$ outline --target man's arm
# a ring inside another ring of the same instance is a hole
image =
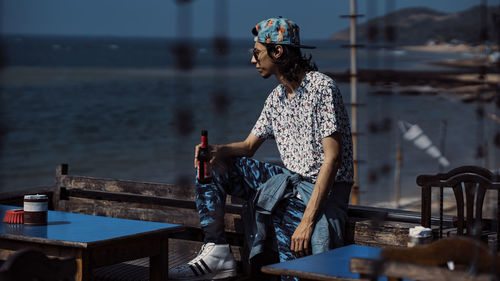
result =
[[[334,179],[341,162],[341,137],[339,133],[335,133],[330,136],[323,139],[322,143],[324,154],[324,160],[319,173],[310,199],[308,203],[302,219],[292,236],[290,248],[298,257],[310,254],[311,252],[310,246],[311,238],[319,214],[324,202],[327,197],[329,192],[333,186]]]
[[[265,140],[264,138],[260,138],[256,136],[251,132],[244,141],[227,144],[219,145],[208,145],[212,155],[211,160],[212,164],[217,158],[238,157],[252,157]],[[200,144],[195,147],[195,169],[197,165],[197,157]]]

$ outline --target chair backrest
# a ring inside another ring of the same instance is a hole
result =
[[[0,268],[0,280],[5,281],[30,281],[34,280],[47,281],[66,281],[75,280],[77,265],[74,258],[62,259],[55,258],[51,259],[47,258],[42,252],[30,249],[22,249],[10,255],[9,257]]]
[[[446,173],[441,173],[433,175],[419,175],[416,180],[418,185],[422,187],[422,213],[421,222],[424,227],[431,227],[431,192],[433,187],[446,188],[452,188],[455,197],[457,213],[457,235],[478,235],[473,228],[482,228],[483,216],[483,206],[485,195],[487,190],[497,190],[500,194],[500,184],[499,177],[487,169],[476,166],[464,166],[453,169]],[[442,238],[442,206],[441,204],[440,217],[440,235]],[[496,221],[498,222],[500,209],[497,207]],[[497,223],[497,242],[500,235]],[[464,221],[468,232],[464,233]],[[464,215],[464,205],[466,208],[466,218]]]

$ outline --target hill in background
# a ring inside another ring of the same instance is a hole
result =
[[[487,42],[495,44],[498,44],[500,28],[500,5],[496,6],[488,6],[486,14],[481,20],[482,10],[479,5],[457,13],[445,13],[427,8],[418,7],[414,8],[405,8],[389,14],[369,20],[363,23],[358,24],[357,37],[359,41],[367,43],[382,43],[386,42],[386,27],[392,25],[394,32],[388,31],[389,36],[394,33],[393,37],[398,44],[424,44],[431,41],[439,43],[445,43],[461,42],[471,44],[478,44],[482,42],[481,37],[481,32],[482,20],[485,20],[487,24],[486,34]],[[349,27],[334,34],[331,38],[333,40],[349,40]]]

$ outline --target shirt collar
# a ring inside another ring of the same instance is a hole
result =
[[[297,89],[293,98],[299,98],[302,96],[305,89],[305,85],[308,83],[310,78],[311,72],[307,72],[301,82],[301,83]],[[284,85],[282,84],[280,84],[280,100],[282,101],[286,100],[286,89]]]

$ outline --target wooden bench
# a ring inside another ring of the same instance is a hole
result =
[[[170,268],[186,262],[196,255],[200,248],[203,241],[203,237],[195,204],[195,191],[193,186],[182,186],[163,183],[144,182],[87,177],[68,174],[68,165],[62,164],[56,168],[56,183],[53,203],[56,209],[62,211],[88,214],[92,215],[181,224],[185,226],[186,230],[173,235],[169,242]],[[238,263],[238,271],[245,275],[249,272],[247,257],[245,246],[243,226],[240,216],[242,205],[233,203],[228,195],[225,220],[226,229],[226,236]],[[138,261],[137,263],[144,264],[143,261]]]
[[[67,164],[57,166],[54,187],[39,189],[53,200],[48,206],[55,210],[85,214],[172,223],[178,223],[186,226],[186,230],[174,236],[169,243],[169,265],[172,267],[183,263],[195,256],[203,241],[203,237],[195,204],[195,190],[193,186],[182,186],[170,184],[121,180],[89,177],[69,174]],[[420,214],[415,212],[359,206],[348,206],[349,223],[345,235],[347,244],[356,244],[381,247],[393,246],[406,247],[409,228],[420,224]],[[227,197],[225,222],[227,238],[238,263],[238,269],[241,279],[251,275],[251,268],[247,259],[248,251],[245,245],[245,239],[241,215],[242,206],[238,198]],[[0,194],[0,203],[22,206],[22,195],[39,191],[33,190]],[[134,266],[138,268],[148,266],[143,260],[131,264],[128,268]],[[109,270],[102,270],[95,276],[109,274]],[[123,265],[113,267],[118,271],[123,270]],[[120,280],[109,277],[105,280]],[[437,218],[432,218],[433,223],[437,222]]]

